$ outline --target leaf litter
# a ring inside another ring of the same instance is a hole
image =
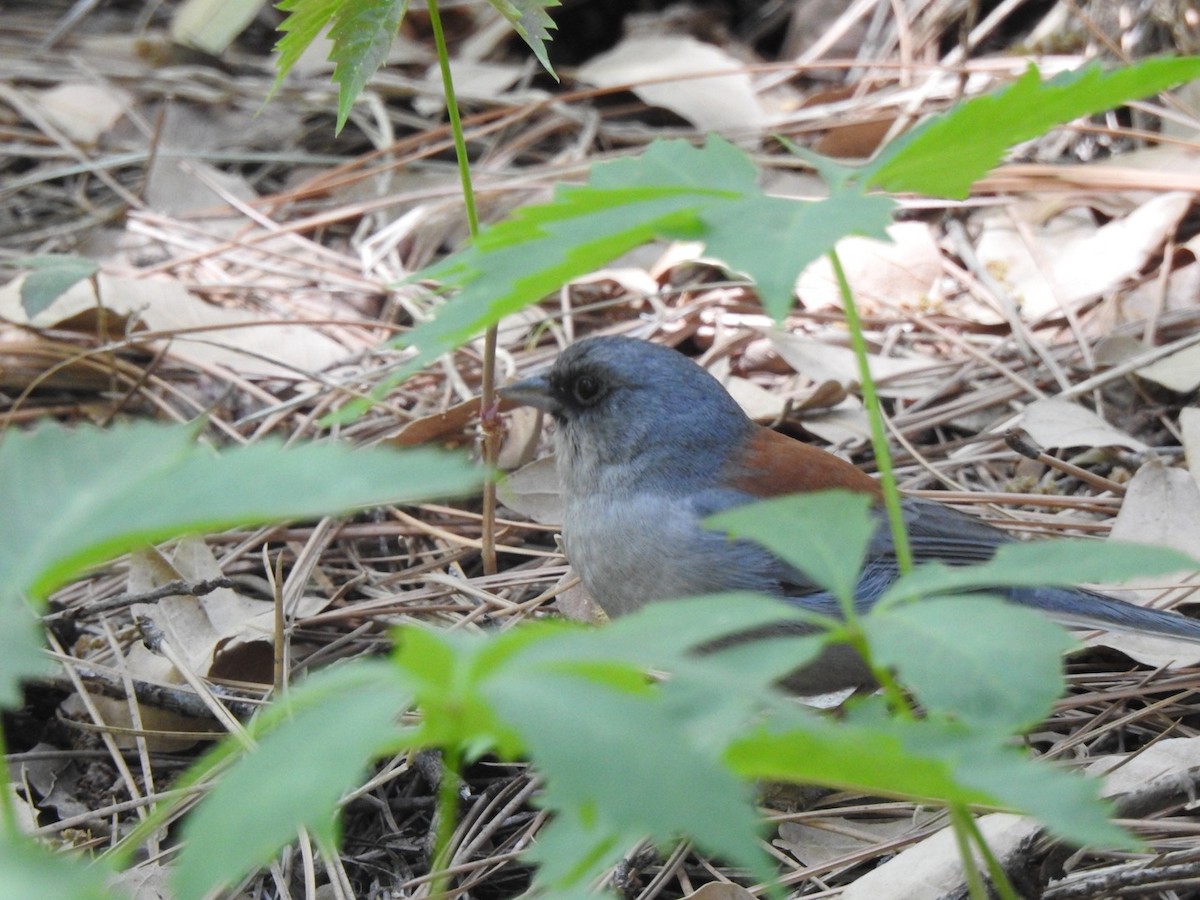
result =
[[[421,10],[409,11],[400,44],[333,141],[336,95],[324,63],[302,64],[259,116],[270,83],[269,33],[256,23],[218,57],[198,57],[168,42],[169,10],[113,9],[65,32],[49,7],[7,11],[0,93],[12,132],[0,159],[2,259],[55,252],[96,258],[103,271],[33,317],[19,306],[19,268],[4,274],[0,369],[9,427],[45,416],[106,422],[121,414],[188,420],[204,415],[216,439],[245,443],[273,433],[298,442],[318,437],[323,417],[386,378],[403,356],[383,343],[433,313],[436,297],[400,280],[459,244],[466,233]],[[1136,103],[1130,116],[1083,121],[1024,146],[960,202],[907,200],[891,230],[894,246],[855,239],[844,248],[884,390],[903,486],[963,505],[1020,532],[1149,538],[1195,551],[1200,510],[1194,402],[1200,273],[1195,218],[1197,115],[1182,101]],[[161,551],[203,550],[203,572],[232,580],[222,595],[147,598],[146,560],[125,559],[59,591],[47,621],[63,673],[34,688],[50,698],[14,730],[11,760],[43,835],[108,837],[178,771],[182,746],[221,727],[163,657],[142,647],[133,612],[168,621],[173,610],[224,610],[181,639],[200,687],[253,705],[265,693],[261,663],[223,675],[211,669],[220,648],[265,641],[254,610],[269,608],[273,559],[282,553],[286,595],[295,599],[289,641],[295,671],[383,650],[389,626],[407,621],[476,630],[555,613],[594,617],[555,545],[553,470],[543,461],[516,470],[500,518],[501,572],[479,573],[479,510],[471,503],[385,509],[344,521],[227,532]],[[485,5],[456,11],[452,39],[467,68],[463,97],[483,216],[491,222],[594,163],[715,122],[756,155],[772,193],[813,195],[769,133],[855,154],[958,96],[1008,82],[1024,68],[1007,53],[1052,53],[1064,69],[1107,54],[1106,38],[1134,57],[1198,49],[1184,6],[1142,4],[1145,29],[1122,33],[1101,4],[1014,5],[961,31],[966,4],[918,3],[897,23],[892,4],[795,15],[783,4],[759,17],[717,16],[680,5],[655,13],[599,52],[600,37],[563,12],[551,53],[576,53],[584,67],[558,87],[534,71]],[[548,298],[537,316],[505,323],[500,364],[506,377],[544,366],[570,337],[629,332],[679,346],[719,372],[753,416],[872,468],[838,303],[818,262],[803,274],[785,335],[770,332],[752,288],[685,245],[652,245]],[[1089,886],[1127,883],[1160,897],[1195,853],[1189,818],[1200,668],[1179,649],[1101,634],[1069,663],[1071,690],[1029,741],[1040,754],[1078,764],[1100,760],[1164,879],[1158,888],[1122,854],[1087,851],[1065,860],[1024,838],[1011,841],[1017,864],[1047,866],[1048,897],[1088,896]],[[922,864],[904,851],[940,834],[940,814],[874,798],[832,794],[765,797],[782,876],[798,895],[878,895],[867,881],[951,867],[944,889],[956,886],[952,847],[926,846]],[[366,799],[347,805],[340,868],[359,896],[420,889],[433,789],[413,766],[386,766]],[[468,773],[467,819],[452,848],[459,889],[516,897],[528,877],[512,851],[530,842],[544,819],[524,804],[535,788],[519,768],[484,765]],[[339,434],[356,443],[474,443],[480,352],[471,344],[413,377]],[[711,896],[734,874],[682,847],[628,880],[628,896]],[[543,431],[525,415],[504,456],[514,466],[546,453]],[[1194,602],[1189,576],[1139,589],[1155,603]],[[641,71],[646,42],[687,49],[674,70]],[[794,823],[854,838],[789,851]],[[1021,424],[1050,458],[1014,455],[1002,434]],[[1124,496],[1075,475],[1061,460],[1125,487]],[[1026,824],[987,819],[983,827],[1027,837]],[[715,104],[696,106],[696,95],[721,81]],[[1161,120],[1172,142],[1145,140]],[[729,896],[760,896],[758,889],[726,885]],[[267,871],[249,889],[273,891]],[[1039,24],[1022,31],[1014,8]]]

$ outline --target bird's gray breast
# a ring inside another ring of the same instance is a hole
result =
[[[564,541],[568,558],[594,600],[611,616],[623,615],[653,601],[735,589],[771,590],[776,580],[759,563],[755,550],[703,527],[701,518],[714,510],[698,509],[694,499],[653,493],[634,493],[601,499],[594,495],[568,499],[564,521]]]

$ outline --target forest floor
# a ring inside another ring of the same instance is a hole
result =
[[[227,50],[211,55],[173,43],[179,7],[128,1],[71,18],[65,3],[7,4],[0,43],[0,410],[8,429],[45,417],[102,423],[133,417],[206,422],[213,442],[328,440],[326,416],[387,378],[404,355],[388,342],[431,313],[438,298],[404,279],[462,244],[467,228],[425,8],[412,5],[390,58],[334,138],[335,89],[322,53],[309,53],[271,100],[275,11],[265,9]],[[1200,347],[1200,91],[1194,86],[1060,129],[1019,148],[962,202],[904,198],[888,244],[855,238],[841,247],[877,362],[902,489],[932,493],[1020,533],[1134,537],[1200,553]],[[1200,49],[1200,20],[1188,2],[1011,2],[968,24],[969,2],[636,4],[580,0],[553,11],[555,84],[486,3],[455,4],[445,13],[485,223],[656,139],[720,131],[752,154],[771,194],[816,197],[822,186],[773,136],[851,161],[924,115],[1016,78],[1033,59],[1047,72]],[[556,546],[557,485],[541,458],[549,448],[532,413],[510,418],[500,464],[516,473],[501,499],[498,573],[483,574],[479,500],[380,510],[337,521],[231,531],[125,558],[56,593],[46,631],[61,674],[28,687],[28,706],[6,717],[11,770],[36,833],[75,846],[102,847],[127,829],[221,726],[174,710],[170,697],[191,690],[141,643],[131,609],[172,620],[169,606],[146,597],[167,575],[197,582],[221,574],[234,584],[204,597],[206,616],[171,621],[199,677],[254,702],[271,686],[271,650],[257,623],[272,597],[263,551],[285,554],[295,670],[384,650],[398,622],[476,629],[578,609],[571,575]],[[750,284],[686,244],[652,243],[502,323],[500,380],[537,370],[577,336],[630,333],[681,348],[724,379],[752,417],[874,469],[840,301],[827,265],[809,266],[782,329],[772,328]],[[1118,797],[1123,820],[1146,844],[1142,853],[1081,852],[1033,878],[1049,897],[1196,896],[1200,885],[1200,824],[1191,811],[1200,752],[1200,651],[1101,633],[1069,661],[1069,692],[1028,742],[1042,756],[1081,766],[1160,754]],[[794,896],[834,897],[946,826],[939,811],[841,792],[807,801],[766,797],[770,848]],[[423,896],[434,790],[420,766],[396,763],[346,810],[340,870],[316,895]],[[474,767],[451,857],[461,897],[516,897],[530,873],[517,856],[541,824],[523,766]],[[434,443],[476,453],[481,347],[472,343],[406,382],[334,436],[360,445]],[[619,881],[627,897],[684,897],[731,874],[684,846],[632,862]],[[97,260],[101,275],[35,312],[20,303],[21,258],[55,252]],[[235,896],[301,896],[310,854],[299,848],[243,885]],[[139,896],[157,897],[164,867],[151,858],[128,875]],[[1187,607],[1193,587],[1180,581],[1146,593],[1152,603]],[[1017,426],[1045,455],[1031,460],[1006,446],[1003,432]],[[1177,776],[1175,790],[1142,791],[1156,775]],[[932,863],[907,858],[912,876],[932,880]],[[697,72],[733,72],[694,90]]]

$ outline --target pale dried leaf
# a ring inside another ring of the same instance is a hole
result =
[[[767,126],[769,120],[743,64],[721,49],[688,36],[672,34],[640,35],[628,36],[612,50],[594,57],[578,69],[577,76],[580,80],[601,87],[615,87],[630,84],[634,93],[647,104],[668,109],[690,122],[700,131],[758,131]],[[675,76],[689,76],[701,73],[728,73],[713,77],[689,77],[657,83],[642,83]]]
[[[940,900],[951,893],[963,891],[964,886],[963,869],[954,835],[948,827],[904,851],[854,881],[840,896],[845,900]],[[996,812],[979,818],[977,824],[991,851],[1002,865],[1016,854],[1023,844],[1039,834],[1041,828],[1033,819]],[[981,868],[984,862],[977,856]]]
[[[881,307],[907,309],[921,309],[928,306],[943,268],[941,252],[928,225],[922,222],[903,222],[887,226],[890,241],[859,237],[846,238],[838,242],[836,249],[857,303],[868,309]],[[805,268],[796,281],[796,292],[807,309],[842,308],[842,300],[837,282],[827,257],[822,256]]]
[[[778,838],[772,843],[787,850],[806,866],[815,867],[855,854],[914,831],[918,826],[911,816],[888,820],[849,819],[837,816],[821,816],[794,822],[785,822],[780,825]]]
[[[1196,482],[1200,484],[1200,409],[1188,406],[1181,409],[1179,423],[1182,436],[1182,443],[1185,453],[1188,468]]]
[[[1076,403],[1058,398],[1048,398],[1030,403],[1022,412],[1019,421],[1021,426],[1038,445],[1047,448],[1101,447],[1121,447],[1137,451],[1146,451],[1146,445],[1135,438],[1107,423],[1095,413]]]
[[[1160,460],[1152,460],[1140,467],[1129,483],[1121,509],[1114,522],[1110,539],[1174,548],[1200,559],[1200,488],[1187,470],[1165,466]],[[1112,647],[1141,663],[1155,667],[1189,665],[1200,663],[1200,646],[1180,639],[1121,632],[1104,632],[1085,640],[1086,644]],[[1186,598],[1192,594],[1186,586],[1196,573],[1184,572],[1176,576],[1131,582],[1119,593],[1129,601],[1163,606],[1163,587],[1175,584],[1182,585],[1177,593]]]
[[[259,0],[185,0],[175,10],[169,29],[173,40],[182,45],[194,47],[214,55],[221,55],[233,41],[258,15],[263,5]]]
[[[32,318],[27,315],[20,301],[20,277],[0,288],[0,317],[15,323],[44,328],[65,327],[76,315],[93,317],[99,304],[119,318],[132,317],[148,330],[158,332],[194,329],[171,339],[169,352],[181,359],[226,366],[236,371],[279,377],[296,377],[322,370],[341,360],[348,351],[319,331],[302,323],[236,327],[244,323],[262,322],[265,316],[245,310],[212,305],[190,294],[177,279],[131,279],[99,273],[96,278],[100,291],[98,299],[90,280],[81,281]],[[109,323],[116,331],[119,323]]]
[[[861,402],[857,398],[850,397],[825,412],[815,415],[806,415],[802,420],[803,427],[823,440],[834,445],[841,445],[859,442],[870,438],[870,428],[869,419]]]
[[[1174,233],[1193,201],[1193,194],[1179,191],[1158,195],[1144,203],[1127,216],[1111,221],[1086,238],[1068,243],[1059,254],[1047,258],[1052,260],[1054,280],[1067,302],[1071,303],[1097,296],[1115,288],[1141,271],[1153,255],[1160,252],[1166,239]]]
[[[756,900],[756,896],[743,887],[727,882],[711,882],[684,896],[681,900]]]
[[[459,57],[451,62],[456,97],[461,101],[493,100],[502,96],[518,81],[524,71],[521,66],[463,59]],[[413,107],[420,115],[431,116],[441,114],[445,109],[445,102],[442,96],[443,86],[440,66],[435,64],[428,69],[425,76],[426,92],[413,98]]]
[[[1183,779],[1189,771],[1200,767],[1200,737],[1164,739],[1135,754],[1101,758],[1089,763],[1084,769],[1090,775],[1104,777],[1103,796],[1111,798],[1146,791],[1153,783],[1162,779]]]
[[[534,461],[502,478],[497,485],[497,496],[505,506],[541,524],[557,525],[563,521],[563,496],[561,483],[556,469],[554,457],[550,456]]]
[[[1200,386],[1200,345],[1192,345],[1136,370],[1137,375],[1178,393],[1190,393]]]
[[[93,145],[121,119],[131,102],[127,94],[107,85],[69,82],[38,92],[34,98],[42,112],[54,125],[75,142],[88,146]]]
[[[757,422],[770,422],[778,419],[786,409],[786,399],[779,393],[767,390],[751,380],[732,374],[729,357],[722,357],[709,366],[708,370],[726,389],[748,416]]]
[[[222,193],[247,203],[257,199],[257,194],[249,182],[237,174],[224,171],[209,163],[199,159],[182,160],[169,155],[155,159],[148,172],[144,196],[149,207],[159,213],[181,214],[211,209],[225,204]]]
[[[797,372],[817,382],[834,381],[847,385],[857,385],[859,381],[857,360],[851,349],[777,330],[766,330],[765,333],[774,344],[779,355]],[[884,397],[922,397],[928,392],[928,388],[915,382],[910,376],[931,369],[932,364],[929,360],[903,359],[870,355],[868,361],[872,376],[876,379],[878,392]]]
[[[148,861],[113,874],[106,881],[107,886],[114,896],[131,897],[135,900],[170,900],[176,895],[169,883],[173,869],[159,862]]]

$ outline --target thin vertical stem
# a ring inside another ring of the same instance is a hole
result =
[[[443,83],[444,96],[454,142],[469,231],[472,239],[478,235],[479,227],[468,154],[453,82],[445,36],[436,0],[426,0]],[[499,422],[496,412],[495,385],[495,364],[498,328],[494,325],[487,329],[485,337],[481,391],[481,423],[483,459],[489,470],[493,469],[499,453]],[[490,478],[484,484],[482,515],[482,558],[485,574],[494,574],[497,568],[494,527],[496,504],[495,482]]]

